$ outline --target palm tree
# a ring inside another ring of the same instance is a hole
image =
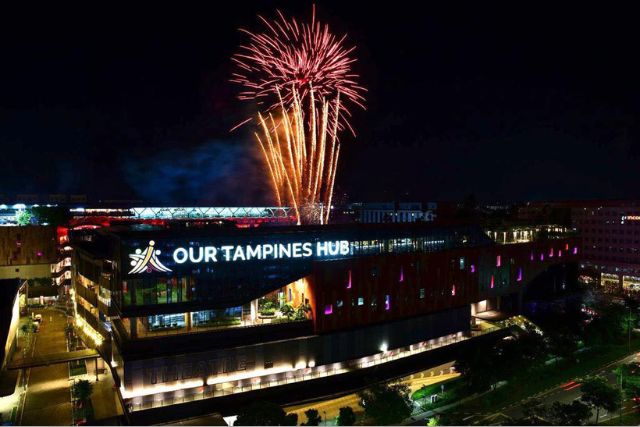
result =
[[[289,304],[284,304],[280,309],[282,315],[286,316],[289,320],[294,316],[295,312],[294,308]]]

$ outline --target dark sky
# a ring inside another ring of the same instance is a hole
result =
[[[343,137],[343,155],[336,184],[354,200],[455,200],[471,193],[484,200],[595,198],[632,198],[640,196],[637,176],[640,151],[640,67],[638,63],[640,32],[635,11],[604,3],[592,8],[583,3],[559,6],[559,2],[447,2],[447,7],[406,1],[317,1],[318,17],[338,33],[348,33],[348,42],[358,46],[356,69],[369,89],[366,111],[356,111],[354,122],[358,138]],[[276,8],[302,18],[310,16],[312,2],[235,1],[177,2],[165,9],[157,5],[81,7],[46,9],[34,5],[22,10],[4,10],[0,25],[0,144],[0,194],[31,193],[86,193],[93,200],[108,198],[134,198],[160,203],[269,204],[269,192],[249,126],[229,134],[229,128],[255,111],[252,106],[234,99],[238,88],[227,81],[232,68],[229,58],[243,39],[237,27],[258,28],[257,13],[273,16]]]

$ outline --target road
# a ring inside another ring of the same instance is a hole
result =
[[[307,403],[300,405],[285,407],[284,410],[288,413],[297,413],[299,422],[306,422],[305,411],[312,408],[317,410],[323,419],[328,419],[330,424],[335,424],[335,420],[339,413],[339,408],[349,406],[355,411],[358,412],[362,410],[359,404],[360,400],[356,392],[340,397]],[[449,367],[453,364],[447,364],[439,367],[424,371],[403,379],[403,383],[409,385],[412,393],[424,386],[438,383],[450,380],[460,375],[457,373],[450,373]],[[434,375],[431,375],[432,371]]]
[[[561,385],[545,392],[537,396],[540,401],[548,406],[557,401],[563,403],[570,403],[581,398],[581,383],[574,381],[567,381]],[[488,416],[470,415],[465,422],[477,424],[490,424],[503,421],[507,417],[513,419],[517,419],[523,416],[522,405],[522,401],[508,407],[497,413],[492,414]],[[619,380],[613,372],[616,367],[625,364],[638,360],[637,355],[635,354],[613,363],[606,367],[593,372],[589,375],[599,375],[606,378],[611,385],[617,386]],[[609,413],[605,410],[601,410],[599,420],[600,423],[613,419],[619,416],[621,412]],[[640,406],[636,402],[626,401],[623,407],[623,413],[627,413],[637,411]],[[595,423],[595,409],[594,411],[590,423]]]
[[[43,367],[27,369],[26,376],[28,385],[22,406],[19,411],[17,423],[23,425],[70,425],[72,420],[67,363]],[[47,308],[33,311],[37,314],[42,314],[42,323],[36,337],[35,346],[33,350],[33,355],[40,355],[63,352],[67,350],[64,330],[67,322],[66,315],[57,310]]]

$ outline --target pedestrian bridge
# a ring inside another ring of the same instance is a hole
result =
[[[96,349],[85,349],[84,350],[80,350],[58,353],[52,353],[44,355],[22,358],[18,360],[13,360],[6,364],[7,369],[12,370],[30,368],[39,367],[82,360],[93,359],[100,357],[100,355]]]

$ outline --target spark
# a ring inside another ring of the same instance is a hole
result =
[[[295,18],[287,19],[279,10],[277,19],[271,21],[261,16],[258,17],[266,29],[262,32],[254,32],[244,29],[239,29],[249,37],[248,43],[240,46],[240,51],[231,57],[237,68],[230,81],[242,85],[243,89],[237,97],[241,100],[254,100],[266,113],[279,109],[281,102],[290,105],[294,102],[292,93],[297,93],[301,102],[306,102],[312,95],[319,104],[322,99],[335,99],[339,93],[344,98],[336,112],[339,116],[337,130],[348,129],[355,137],[355,132],[349,121],[351,114],[348,107],[352,104],[365,109],[363,93],[367,90],[358,83],[359,75],[353,72],[352,67],[356,60],[353,54],[355,47],[345,47],[346,35],[339,37],[329,31],[329,25],[316,21],[314,5],[310,22],[298,22]],[[283,99],[279,99],[281,90]],[[335,129],[329,129],[332,135]]]
[[[331,203],[340,149],[340,143],[335,132],[330,132],[338,126],[338,114],[330,114],[331,110],[338,111],[340,107],[340,96],[331,101],[324,99],[320,100],[318,109],[306,106],[299,93],[294,89],[291,94],[292,104],[289,109],[280,93],[279,115],[276,119],[273,111],[267,114],[257,114],[261,132],[256,132],[255,135],[264,157],[278,203],[292,206],[299,223],[328,223]],[[305,131],[305,112],[309,112],[315,116],[311,118],[310,132]],[[313,106],[316,102],[312,91],[307,103]]]

